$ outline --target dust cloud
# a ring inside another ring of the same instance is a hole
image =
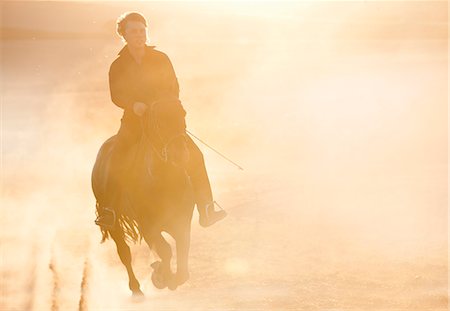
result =
[[[448,13],[447,2],[330,2],[1,2],[1,82],[2,134],[1,263],[1,310],[7,310],[229,310],[446,310],[448,305],[447,192]],[[216,199],[230,214],[224,221],[207,230],[201,229],[194,214],[190,260],[191,279],[175,292],[155,290],[150,281],[150,264],[157,256],[143,245],[132,246],[133,263],[147,299],[139,302],[131,301],[127,278],[111,241],[100,244],[100,234],[94,224],[95,201],[90,188],[90,173],[100,144],[118,130],[121,111],[110,102],[107,77],[108,69],[123,44],[114,33],[115,17],[130,9],[142,12],[148,18],[150,43],[170,56],[181,86],[181,99],[186,111],[188,129],[244,167],[241,172],[202,145]]]

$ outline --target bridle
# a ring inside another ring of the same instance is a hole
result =
[[[144,116],[140,118],[141,124],[142,135],[146,138],[148,143],[161,160],[165,163],[169,162],[168,161],[168,150],[171,144],[177,140],[181,138],[186,138],[186,133],[179,133],[172,136],[165,140],[161,132],[161,128],[159,120],[156,114],[156,106],[162,102],[162,100],[151,102],[149,110],[146,114],[150,119],[146,123]],[[154,131],[162,146],[161,151],[154,145],[154,141],[150,138],[148,134],[147,129],[148,123],[152,126]]]

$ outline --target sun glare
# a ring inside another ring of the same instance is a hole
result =
[[[245,259],[239,258],[229,258],[225,263],[225,269],[228,274],[236,276],[242,275],[246,274],[249,270],[249,266],[247,261]]]

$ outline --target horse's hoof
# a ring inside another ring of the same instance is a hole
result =
[[[162,274],[161,273],[157,273],[153,272],[152,275],[151,279],[154,286],[159,289],[163,289],[168,286]]]
[[[189,272],[185,271],[187,272],[179,273],[181,272],[177,272],[176,277],[176,281],[178,286],[184,284],[189,278],[190,277]]]
[[[145,300],[145,296],[143,292],[139,289],[140,290],[134,290],[132,293],[132,301],[135,302],[140,302],[144,300]]]
[[[156,261],[152,263],[151,266],[155,271],[158,270],[161,264],[161,261]]]
[[[159,289],[163,289],[168,286],[167,285],[166,279],[164,278],[164,274],[161,267],[161,262],[159,261],[157,261],[153,263],[152,262],[151,266],[154,270],[151,277],[152,282],[155,287]]]
[[[173,277],[169,280],[168,285],[168,289],[173,291],[177,289],[178,286],[177,281],[175,277]]]
[[[133,290],[132,293],[133,298],[138,298],[143,297],[145,296],[143,292],[139,289],[137,290]]]

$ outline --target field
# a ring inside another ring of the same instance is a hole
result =
[[[448,107],[448,67],[447,2],[268,2],[256,4],[249,2],[149,2],[145,3],[3,2],[1,49],[2,181],[0,229],[0,310],[403,310],[447,310],[448,306]],[[123,43],[114,34],[114,19],[126,10],[139,10],[149,18],[150,43],[169,55],[177,72],[189,129],[245,168],[241,172],[202,145],[216,200],[228,211],[228,218],[206,230],[198,226],[198,213],[194,213],[190,259],[190,280],[174,292],[155,289],[150,280],[152,263],[158,257],[143,244],[132,246],[133,265],[146,297],[138,301],[131,299],[126,274],[111,240],[100,245],[101,236],[94,222],[95,199],[90,188],[90,173],[100,144],[117,131],[122,111],[110,102],[107,72]]]

